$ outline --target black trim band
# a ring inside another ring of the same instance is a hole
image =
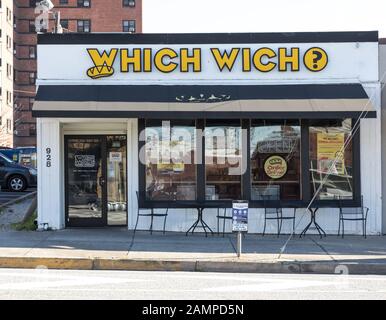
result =
[[[192,96],[198,99],[203,95],[205,99],[211,96],[222,97],[226,96],[226,101],[237,100],[247,100],[314,99],[367,99],[368,97],[361,84],[306,84],[304,85],[238,85],[172,85],[168,86],[156,85],[84,85],[49,86],[45,85],[39,86],[36,101],[72,101],[79,102],[90,101],[113,102],[161,102],[172,103],[180,102],[177,98],[187,99]]]
[[[252,118],[275,119],[326,119],[349,118],[376,118],[376,111],[371,111],[361,114],[361,112],[341,112],[337,111],[325,112],[246,112],[185,112],[155,111],[44,111],[34,110],[32,112],[32,116],[38,118],[46,117],[59,118],[137,118],[158,119],[162,118],[167,119],[189,119],[193,118],[210,119],[245,119]]]
[[[38,34],[38,45],[47,45],[52,44],[56,45],[75,44],[201,44],[250,43],[320,43],[343,42],[378,42],[378,31],[353,31],[351,32],[305,32],[283,33],[196,33],[174,34],[138,34],[116,33],[92,33],[86,34],[78,33],[51,34],[47,33],[43,34]]]

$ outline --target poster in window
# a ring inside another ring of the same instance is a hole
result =
[[[282,157],[277,155],[274,155],[267,158],[264,163],[264,170],[267,176],[271,178],[272,179],[279,179],[283,177],[287,172],[287,168],[288,168],[286,160]]]
[[[112,162],[118,162],[118,163],[122,162],[122,152],[110,152],[109,155],[109,161]]]
[[[344,133],[317,133],[317,153],[318,171],[324,173],[330,172],[333,174],[338,174],[343,175],[345,171],[344,162],[344,140],[345,136]]]

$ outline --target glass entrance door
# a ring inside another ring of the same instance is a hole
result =
[[[90,136],[88,137],[66,137],[65,141],[66,153],[66,225],[71,227],[94,226],[102,226],[106,225],[106,213],[105,198],[106,193],[105,174],[105,169],[106,165],[104,159],[105,147],[104,138],[100,136]]]
[[[127,189],[126,185],[127,181],[126,169],[127,163],[127,152],[126,154],[127,138],[123,135],[113,135],[109,136],[65,136],[66,200],[66,226],[72,227],[122,226],[127,225]]]

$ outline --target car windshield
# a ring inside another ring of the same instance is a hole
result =
[[[0,158],[4,160],[9,163],[13,163],[13,161],[4,155],[0,153]]]

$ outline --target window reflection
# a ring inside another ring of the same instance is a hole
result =
[[[316,122],[309,128],[310,136],[310,161],[311,189],[314,195],[317,193],[317,199],[336,199],[340,197],[347,199],[353,199],[353,181],[352,176],[353,172],[352,163],[352,145],[350,137],[351,131],[351,119],[340,120],[340,121],[333,120]]]
[[[205,134],[205,165],[206,183],[205,194],[206,200],[210,200],[241,199],[241,174],[240,170],[242,153],[241,152],[241,131],[240,120],[233,121],[228,120],[221,122],[208,120],[206,123]]]
[[[300,182],[301,178],[300,169],[300,125],[298,120],[281,120],[277,121],[271,120],[253,120],[251,124],[250,142],[251,176],[252,187],[251,192],[251,200],[299,200],[301,197],[301,187]]]
[[[196,168],[194,161],[196,144],[195,135],[195,121],[155,121],[147,120],[145,132],[146,138],[145,152],[146,170],[146,195],[149,200],[196,200]]]

